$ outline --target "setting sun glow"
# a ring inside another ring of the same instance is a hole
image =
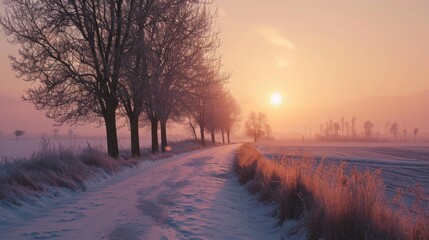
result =
[[[271,104],[277,106],[281,104],[282,102],[282,96],[278,93],[273,93],[270,98],[270,100]]]

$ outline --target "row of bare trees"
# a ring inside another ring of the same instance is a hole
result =
[[[167,144],[167,121],[182,121],[187,118],[199,125],[203,145],[205,128],[210,125],[211,113],[216,113],[226,101],[234,101],[223,85],[230,76],[221,69],[221,58],[216,52],[220,44],[217,33],[214,29],[216,14],[209,10],[211,2],[206,0],[45,0],[4,0],[5,13],[0,20],[0,24],[12,43],[19,45],[18,56],[11,56],[12,67],[25,81],[37,83],[28,89],[24,99],[33,102],[38,110],[44,110],[47,116],[60,124],[78,124],[97,123],[105,125],[106,130],[108,153],[115,158],[119,155],[117,136],[117,118],[123,118],[130,127],[132,155],[140,156],[139,129],[142,121],[151,126],[152,144],[152,152],[158,152],[158,125],[161,129],[161,148],[163,152]],[[214,126],[211,130],[221,129],[229,135],[233,120],[223,126]],[[223,119],[235,118],[233,115]]]
[[[381,133],[377,132],[374,132],[374,123],[368,120],[363,123],[363,130],[359,136],[356,125],[356,118],[352,117],[350,121],[346,121],[344,117],[338,121],[334,122],[332,119],[324,123],[326,124],[320,124],[320,132],[318,136],[319,138],[327,140],[350,139],[348,138],[356,139],[359,137],[363,137],[367,139],[373,138],[375,135],[378,139]],[[396,140],[400,135],[399,125],[398,122],[394,122],[386,121],[385,126],[385,138],[388,138],[389,133]],[[413,129],[414,138],[416,139],[418,132],[418,127]],[[407,129],[402,129],[404,140],[407,136]]]
[[[209,132],[211,137],[211,141],[215,144],[215,133],[220,131],[222,138],[222,142],[225,143],[225,133],[226,135],[228,144],[232,141],[230,140],[232,129],[237,123],[241,121],[241,111],[238,104],[232,95],[228,92],[220,88],[215,88],[213,89],[208,89],[205,96],[201,96],[199,100],[200,105],[196,105],[197,109],[192,112],[191,114],[200,128],[201,143],[205,147],[204,132],[205,130]]]
[[[329,139],[333,139],[341,137],[345,137],[348,138],[349,136],[356,137],[357,135],[356,123],[356,119],[357,118],[353,117],[348,122],[343,116],[340,120],[341,121],[336,121],[334,122],[331,118],[330,120],[320,124],[319,133],[319,137]]]
[[[389,123],[391,122],[389,121],[388,120],[385,124],[385,138],[387,138],[389,132],[395,140],[396,139],[400,136],[400,134],[399,126],[398,122]],[[364,135],[366,138],[370,138],[374,136],[373,130],[374,124],[368,120],[364,124]],[[414,127],[413,132],[414,138],[416,141],[419,130],[419,129]],[[406,140],[408,132],[406,128],[402,129],[403,135],[404,140]],[[376,132],[377,138],[380,136],[379,132]]]
[[[387,137],[387,130],[391,134],[394,139],[397,139],[400,135],[399,124],[396,122],[391,123],[390,121],[386,121],[385,126],[385,134]],[[414,136],[415,141],[417,139],[417,135],[419,131],[419,129],[418,128],[415,128],[411,131]],[[402,131],[404,140],[406,140],[407,136],[408,130],[404,128]]]

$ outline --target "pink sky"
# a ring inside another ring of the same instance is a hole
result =
[[[272,0],[268,1],[252,0],[215,0],[219,13],[218,25],[223,44],[220,50],[224,60],[224,67],[234,72],[228,85],[242,106],[245,117],[250,110],[266,112],[270,120],[273,132],[282,135],[293,132],[317,131],[320,123],[330,119],[337,120],[342,117],[349,119],[355,115],[360,127],[365,120],[372,120],[378,130],[384,129],[384,121],[398,121],[401,128],[411,129],[417,127],[425,132],[429,132],[429,18],[429,1],[370,0],[342,1]],[[5,36],[0,36],[0,69],[1,73],[0,88],[0,131],[9,136],[17,127],[33,133],[52,132],[52,121],[44,117],[44,113],[35,111],[30,103],[20,101],[20,97],[29,84],[15,78],[9,66],[8,55],[17,49],[7,43]],[[283,104],[275,107],[269,104],[269,97],[274,91],[283,94]],[[91,127],[77,128],[78,132],[103,134],[103,129],[95,129]],[[125,127],[121,132],[127,132]]]

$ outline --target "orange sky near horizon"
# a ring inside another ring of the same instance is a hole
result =
[[[288,133],[319,132],[319,125],[330,119],[337,121],[342,117],[350,120],[354,115],[357,119],[358,128],[362,128],[364,121],[371,120],[379,131],[384,130],[385,121],[398,121],[401,127],[410,129],[417,127],[424,131],[429,131],[429,70],[429,16],[426,11],[429,7],[429,1],[367,1],[295,1],[273,0],[269,1],[247,0],[217,0],[219,16],[218,24],[221,31],[222,49],[225,65],[234,72],[230,84],[231,90],[240,101],[246,113],[251,110],[267,112],[274,133]],[[269,95],[274,92],[281,92],[284,99],[282,106],[269,106]]]
[[[219,52],[223,55],[224,67],[234,72],[228,86],[242,107],[244,120],[250,111],[262,111],[267,113],[274,135],[280,137],[294,133],[298,136],[306,132],[318,133],[319,124],[331,119],[336,121],[343,117],[349,119],[354,116],[358,119],[358,129],[362,127],[363,121],[370,120],[375,123],[375,128],[381,132],[385,121],[398,121],[401,128],[411,129],[417,126],[423,132],[429,132],[429,16],[427,12],[429,1],[371,0],[340,1],[278,0],[263,1],[257,0],[214,0],[214,5],[218,7],[218,19],[217,24],[222,42]],[[8,55],[17,49],[6,42],[6,38],[2,35],[0,39],[0,132],[8,136],[16,129],[23,129],[30,133],[52,132],[52,121],[44,117],[44,113],[36,111],[30,103],[22,102],[20,98],[29,84],[16,78],[9,65]],[[77,128],[77,133],[104,134],[104,130],[86,126]],[[270,105],[270,95],[278,91],[283,97],[283,103],[279,106]],[[126,127],[119,130],[126,136]],[[64,126],[63,134],[69,128]]]

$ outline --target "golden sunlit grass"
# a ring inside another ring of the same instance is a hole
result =
[[[251,144],[244,144],[239,149],[234,163],[234,167],[242,184],[247,183],[250,192],[258,194],[260,200],[267,202],[275,202],[278,206],[277,214],[281,223],[286,219],[293,219],[302,218],[308,227],[310,239],[318,239],[322,237],[326,239],[429,239],[429,216],[427,211],[417,207],[410,209],[417,214],[413,217],[409,214],[410,210],[405,207],[392,207],[398,205],[388,201],[385,195],[385,187],[379,171],[375,172],[359,172],[355,170],[349,174],[345,173],[346,164],[337,165],[325,162],[318,162],[311,156],[283,156],[279,161],[265,159]]]
[[[281,104],[282,102],[282,96],[278,93],[273,93],[270,97],[270,103],[275,106],[277,106]]]

